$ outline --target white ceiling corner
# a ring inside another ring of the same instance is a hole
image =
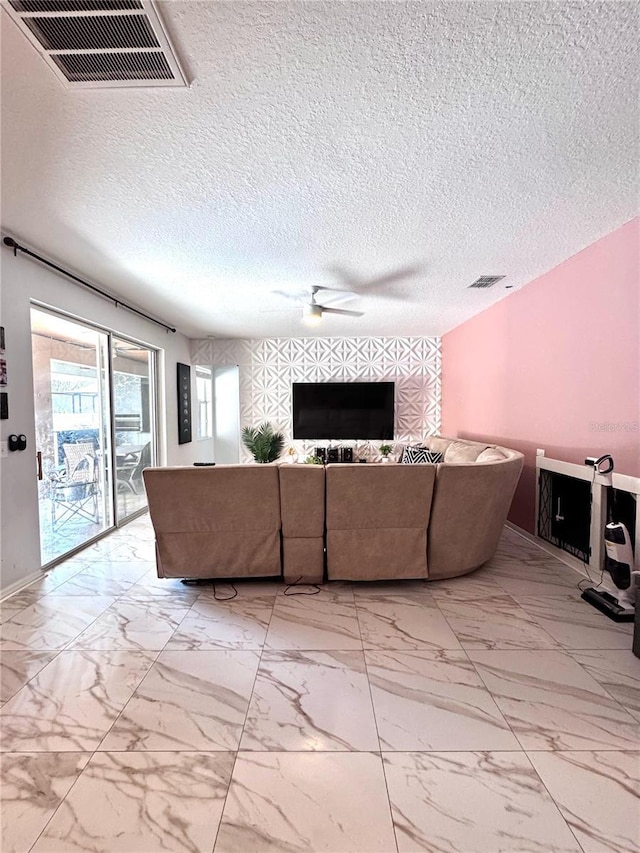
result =
[[[171,0],[158,4],[164,23],[193,84],[186,90],[66,91],[6,14],[2,13],[2,224],[9,232],[195,337],[440,335],[634,217],[638,204],[639,4],[624,2],[209,2]],[[297,291],[318,284],[344,287],[344,275],[361,282],[391,278],[347,307],[365,312],[364,318],[326,317],[316,333],[302,326],[300,307],[270,293],[274,289]],[[508,277],[487,291],[466,289],[479,275],[504,274]]]

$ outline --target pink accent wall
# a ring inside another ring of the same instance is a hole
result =
[[[585,457],[612,453],[618,472],[640,477],[640,219],[634,219],[442,337],[442,434],[503,444],[525,453],[525,466],[509,517],[512,522],[533,533],[535,529],[535,448],[544,448],[546,456],[583,464]]]

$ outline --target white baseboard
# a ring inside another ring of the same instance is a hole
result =
[[[3,600],[27,587],[36,581],[43,577],[44,573],[41,569],[36,571],[0,590],[0,600]]]

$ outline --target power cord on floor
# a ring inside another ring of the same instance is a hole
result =
[[[230,586],[232,590],[232,594],[225,597],[218,595],[215,582],[213,586],[214,599],[221,602],[233,600],[238,595],[238,591],[233,583],[224,584],[224,586]]]
[[[303,576],[299,576],[296,580],[286,585],[284,592],[284,596],[301,595],[315,595],[321,592],[320,586],[316,584],[301,584]],[[303,586],[310,587],[310,589],[305,591],[301,590],[299,591],[288,591],[298,586]]]
[[[234,599],[238,595],[238,591],[234,584],[230,582],[222,586],[230,586],[233,591],[231,595],[223,596],[218,595],[215,582],[206,579],[192,578],[184,578],[180,581],[185,585],[197,586],[211,583],[213,587],[214,600],[219,601],[229,601]]]

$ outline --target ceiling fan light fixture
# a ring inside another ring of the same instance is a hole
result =
[[[308,325],[317,325],[321,322],[322,316],[322,307],[316,304],[311,303],[303,306],[303,322]]]

